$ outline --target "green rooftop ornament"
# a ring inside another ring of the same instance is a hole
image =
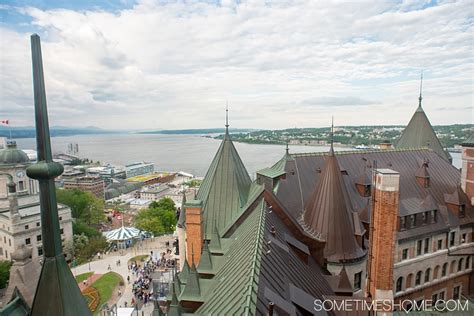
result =
[[[37,150],[37,163],[27,168],[27,175],[31,178],[38,180],[40,189],[41,220],[44,256],[42,268],[32,307],[32,315],[78,316],[91,315],[90,311],[73,275],[70,270],[65,260],[62,248],[57,206],[54,178],[62,174],[64,168],[58,163],[53,162],[52,158],[46,98],[40,40],[38,34],[32,34],[31,39],[34,92]]]

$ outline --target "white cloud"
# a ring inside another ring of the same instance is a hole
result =
[[[419,70],[425,70],[424,97],[425,108],[433,124],[472,122],[473,94],[472,5],[469,1],[441,2],[437,6],[426,7],[426,1],[383,2],[307,1],[280,1],[269,4],[264,1],[223,1],[221,6],[198,1],[164,3],[149,0],[140,2],[130,9],[108,12],[101,10],[75,11],[62,9],[42,10],[30,7],[19,9],[22,13],[32,18],[32,25],[42,37],[43,53],[48,101],[52,125],[94,125],[109,128],[188,128],[222,126],[225,102],[228,98],[235,127],[276,128],[299,126],[327,126],[331,115],[335,115],[339,124],[405,124],[416,108]],[[3,25],[0,29],[1,44],[0,65],[0,115],[7,116],[19,126],[33,123],[31,71],[28,35],[14,30],[13,26]],[[351,101],[356,107],[339,106]],[[317,100],[310,107],[305,104],[309,100]]]

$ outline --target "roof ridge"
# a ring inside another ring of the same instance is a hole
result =
[[[252,258],[253,258],[251,272],[249,278],[249,283],[247,286],[246,303],[247,305],[243,307],[245,311],[244,315],[255,315],[250,309],[253,307],[257,308],[256,307],[256,300],[254,303],[252,300],[252,296],[254,291],[254,284],[257,284],[257,291],[258,289],[258,282],[261,260],[260,262],[264,231],[265,223],[265,204],[263,200],[262,200],[260,209],[260,213],[257,232],[257,236],[255,240],[255,244],[253,253]],[[254,306],[250,306],[252,303]]]

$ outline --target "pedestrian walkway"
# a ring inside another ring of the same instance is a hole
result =
[[[85,289],[90,286],[98,279],[103,275],[101,274],[94,274],[90,276],[89,276],[85,283],[83,282],[82,281],[79,285],[79,289],[80,287],[81,292]]]
[[[165,251],[166,251],[165,242],[170,242],[170,248],[174,239],[173,235],[166,235],[164,236],[156,237],[151,240],[142,241],[132,248],[122,251],[113,252],[106,255],[102,254],[100,260],[97,260],[86,263],[71,269],[75,277],[76,276],[83,273],[91,272],[100,275],[110,272],[115,272],[122,276],[125,285],[121,289],[121,294],[119,298],[118,293],[114,293],[110,301],[108,302],[109,306],[115,304],[119,307],[125,307],[125,301],[129,307],[133,298],[132,290],[132,286],[137,277],[128,271],[128,261],[133,257],[140,255],[149,255],[151,250],[155,255]],[[153,304],[148,304],[146,311],[147,312],[152,309]],[[130,276],[130,283],[127,282],[127,277]],[[118,260],[120,260],[121,265],[117,265]],[[111,269],[108,270],[109,264]]]

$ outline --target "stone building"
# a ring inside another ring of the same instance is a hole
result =
[[[37,181],[31,179],[26,176],[26,169],[30,164],[28,157],[24,152],[16,148],[16,143],[10,140],[7,148],[0,150],[0,260],[12,260],[11,254],[22,245],[33,248],[31,255],[33,259],[43,255],[38,185]],[[72,229],[72,220],[71,211],[69,207],[62,205],[58,205],[59,218],[60,222],[62,240],[71,239],[73,234]],[[17,191],[14,196],[8,193],[7,185],[10,180],[10,175],[16,185]]]
[[[92,193],[95,196],[100,199],[104,199],[104,194],[105,182],[101,177],[97,176],[82,176],[78,177],[64,179],[64,189],[77,189],[83,191]]]

